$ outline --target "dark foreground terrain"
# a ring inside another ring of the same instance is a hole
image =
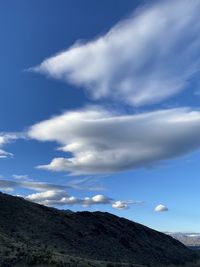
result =
[[[123,218],[118,217],[108,213],[96,212],[76,212],[62,211],[52,208],[50,208],[26,201],[22,198],[12,196],[0,193],[0,266],[6,267],[11,266],[38,266],[42,267],[46,266],[93,267],[118,267],[122,266],[137,267],[147,266],[156,267],[172,265],[182,265],[187,262],[187,267],[200,266],[200,265],[193,265],[197,258],[196,253],[184,246],[183,244],[169,236]]]

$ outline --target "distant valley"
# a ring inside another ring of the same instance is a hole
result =
[[[167,234],[178,240],[187,246],[194,246],[199,247],[200,250],[200,233],[184,233],[178,232],[174,233],[170,232],[164,232]]]

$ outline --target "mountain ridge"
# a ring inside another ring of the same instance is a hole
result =
[[[178,264],[195,259],[195,254],[178,241],[171,237],[142,225],[106,212],[102,212],[98,211],[94,212],[68,212],[51,208],[27,201],[22,198],[0,193],[0,266],[5,266],[5,262],[11,257],[11,262],[13,267],[19,261],[25,261],[30,258],[38,262],[38,256],[41,261],[45,259],[48,261],[49,257],[53,261],[52,255],[64,255],[60,258],[67,256],[85,258],[95,261],[126,262],[132,264],[138,264],[146,266],[164,266],[170,264]],[[62,265],[65,266],[77,266],[75,265]],[[32,257],[35,252],[36,256]],[[61,265],[52,265],[55,266],[63,266]]]

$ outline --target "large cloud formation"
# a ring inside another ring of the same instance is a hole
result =
[[[200,22],[199,17],[200,1],[174,0],[166,0],[153,3],[137,10],[130,18],[122,21],[111,29],[108,33],[93,41],[85,43],[78,43],[67,50],[45,60],[38,66],[31,69],[37,72],[43,73],[54,78],[66,81],[74,85],[83,87],[87,89],[95,99],[107,97],[115,98],[135,106],[154,103],[164,100],[186,88],[188,80],[194,75],[198,78],[199,74],[200,48]]]
[[[186,108],[170,109],[131,115],[118,115],[102,109],[94,108],[71,112],[66,112],[63,114],[38,123],[30,128],[28,132],[29,137],[42,141],[56,141],[60,146],[60,150],[71,153],[71,156],[66,157],[54,158],[50,164],[38,166],[40,168],[55,171],[65,171],[76,175],[85,174],[106,174],[142,167],[150,166],[158,163],[163,160],[167,160],[184,155],[199,148],[200,146],[200,111],[193,111]]]

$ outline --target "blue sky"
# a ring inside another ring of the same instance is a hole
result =
[[[0,3],[1,52],[0,107],[0,189],[5,192],[22,196],[33,201],[60,208],[69,208],[73,210],[98,210],[111,212],[162,231],[185,231],[200,232],[199,224],[200,214],[198,209],[200,181],[198,175],[199,171],[200,141],[199,83],[200,47],[198,12],[200,8],[199,1],[126,1],[118,0],[102,1],[82,0],[70,1],[29,1],[21,0],[20,3],[8,0]],[[157,213],[155,209],[158,205],[162,205]]]

